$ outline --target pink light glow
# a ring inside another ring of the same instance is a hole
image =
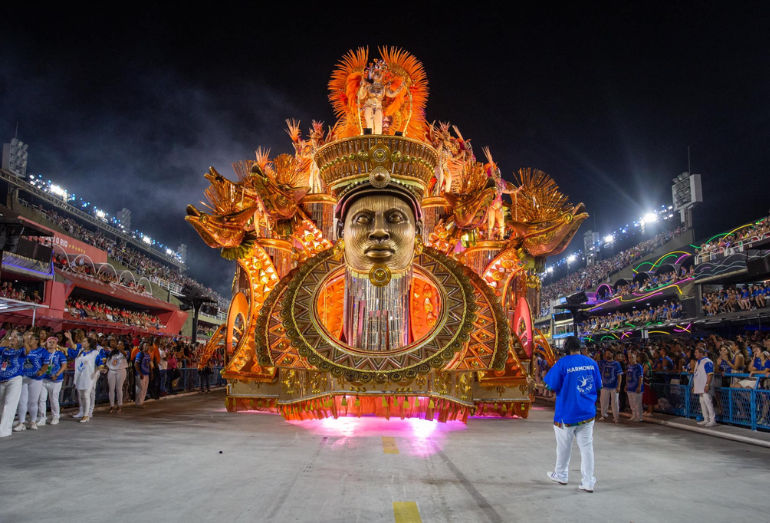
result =
[[[332,448],[344,448],[369,438],[378,438],[384,436],[396,438],[396,443],[400,452],[419,457],[429,456],[440,450],[441,444],[449,431],[465,430],[466,425],[458,421],[454,421],[443,423],[416,418],[387,420],[379,417],[341,417],[336,419],[332,418],[326,418],[321,420],[287,421],[292,425],[309,431],[320,436],[325,436],[338,439],[331,444]]]

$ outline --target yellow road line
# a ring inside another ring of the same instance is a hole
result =
[[[395,437],[387,437],[383,436],[382,438],[383,452],[387,454],[399,454],[399,450],[395,441]]]
[[[416,502],[409,501],[411,502],[393,502],[393,507],[395,523],[422,523],[418,508]]]

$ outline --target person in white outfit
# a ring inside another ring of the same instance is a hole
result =
[[[0,347],[0,408],[3,412],[0,416],[0,438],[10,436],[12,432],[12,426],[19,402],[23,379],[21,375],[22,369],[26,356],[26,352],[22,345],[22,335],[14,329],[7,334]]]
[[[89,338],[84,338],[82,342],[82,347],[75,360],[75,375],[74,382],[77,390],[80,409],[78,413],[72,417],[79,418],[81,423],[86,423],[92,418],[95,392],[94,381],[98,376],[99,368],[103,363],[103,355],[96,347],[96,340]]]
[[[46,424],[46,400],[49,399],[52,415],[50,424],[55,425],[59,423],[60,413],[59,397],[63,381],[63,374],[67,367],[67,359],[65,354],[58,348],[58,339],[52,336],[47,339],[45,345],[48,355],[45,361],[46,366],[46,371],[43,383],[43,392],[41,396],[39,411],[38,426]]]
[[[37,335],[29,331],[24,336],[24,343],[26,356],[22,370],[22,390],[17,410],[18,420],[13,430],[17,432],[28,429],[37,430],[37,424],[39,401],[43,383],[43,377],[45,373],[44,362],[47,352],[44,348],[39,346]],[[28,413],[29,415],[29,423],[25,425]]]
[[[712,398],[710,392],[714,369],[713,362],[708,358],[704,346],[700,344],[695,348],[695,354],[697,361],[693,377],[693,393],[698,396],[703,416],[703,420],[697,423],[707,427],[717,426]]]
[[[127,373],[128,361],[125,352],[122,348],[124,343],[115,344],[113,339],[111,345],[114,347],[107,357],[106,363],[108,370],[108,390],[110,405],[110,412],[122,412],[123,398],[123,388]]]

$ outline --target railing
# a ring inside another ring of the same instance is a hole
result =
[[[765,233],[761,235],[757,235],[737,241],[735,244],[700,253],[695,258],[695,265],[705,262],[712,261],[721,257],[736,254],[744,251],[754,243],[758,242],[765,239],[770,238],[770,233]]]
[[[717,422],[749,427],[753,430],[761,429],[770,430],[770,392],[767,388],[768,377],[739,373],[729,374],[714,373],[710,390],[712,396]],[[657,397],[656,412],[696,419],[702,419],[700,402],[692,390],[692,373],[677,373],[653,372],[651,387]],[[738,386],[742,380],[754,380],[750,388]],[[729,386],[715,385],[723,381],[730,381]]]
[[[170,394],[193,391],[200,389],[200,375],[197,368],[179,368],[179,378],[172,381],[167,379],[166,392]],[[78,406],[77,393],[74,384],[74,371],[64,371],[63,384],[60,395],[60,406],[64,408]],[[100,374],[97,382],[95,404],[101,404],[109,403],[107,373]],[[123,404],[129,404],[134,400],[135,390],[135,381],[132,377],[132,371],[128,368],[128,375],[123,387]],[[220,373],[223,367],[213,367],[209,379],[209,387],[216,387],[224,386],[226,382]],[[152,379],[148,391],[148,395],[152,395]]]

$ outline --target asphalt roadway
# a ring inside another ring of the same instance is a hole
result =
[[[770,449],[647,423],[597,424],[594,434],[598,483],[593,494],[579,491],[579,452],[573,451],[569,486],[553,484],[544,475],[553,467],[555,448],[550,408],[538,407],[527,420],[471,419],[468,424],[350,418],[342,420],[289,423],[278,416],[253,413],[228,414],[223,408],[223,391],[149,403],[144,410],[127,407],[121,416],[98,412],[88,425],[65,419],[58,425],[22,432],[0,441],[0,522],[36,521],[225,522],[382,522],[649,521],[767,521],[767,487],[770,483]]]

